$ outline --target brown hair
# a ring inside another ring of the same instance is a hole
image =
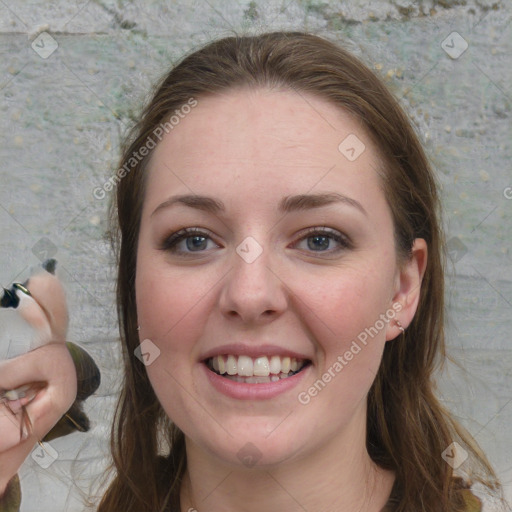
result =
[[[288,88],[303,93],[313,94],[348,112],[362,123],[383,157],[381,176],[394,221],[397,251],[400,262],[408,256],[415,237],[425,239],[428,245],[428,261],[416,315],[406,332],[386,346],[379,371],[368,395],[367,424],[367,451],[379,466],[396,471],[394,511],[455,512],[466,510],[463,487],[470,484],[454,477],[453,469],[440,455],[455,439],[470,453],[477,480],[485,484],[489,490],[497,493],[500,487],[492,468],[473,440],[440,404],[434,393],[433,373],[446,358],[444,335],[444,241],[439,217],[440,207],[435,178],[417,136],[399,105],[377,76],[352,55],[332,42],[311,34],[299,32],[274,32],[253,36],[234,36],[215,41],[187,56],[163,78],[125,145],[119,167],[126,170],[118,184],[116,197],[111,209],[114,242],[118,253],[117,303],[125,369],[124,380],[112,430],[111,445],[115,475],[99,507],[98,512],[179,510],[179,488],[186,465],[184,434],[170,422],[155,396],[144,367],[133,354],[139,343],[136,321],[135,282],[136,256],[147,165],[151,152],[131,167],[126,166],[154,134],[156,128],[189,101],[238,87]]]

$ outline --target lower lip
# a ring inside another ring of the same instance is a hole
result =
[[[207,377],[214,388],[221,393],[231,398],[246,400],[261,400],[270,399],[291,390],[299,384],[303,379],[306,373],[310,371],[311,363],[299,373],[275,382],[252,384],[237,382],[221,376],[209,369],[205,363],[201,363]]]

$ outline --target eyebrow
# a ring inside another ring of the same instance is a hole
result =
[[[317,194],[303,194],[283,197],[280,202],[278,208],[280,212],[287,213],[306,210],[323,207],[337,203],[345,204],[354,207],[366,216],[369,216],[363,206],[356,200],[338,193],[319,193]],[[226,211],[224,203],[220,200],[206,196],[194,194],[186,194],[182,195],[172,196],[156,207],[151,216],[164,208],[168,208],[176,204],[182,204],[186,206],[214,214],[219,214]]]

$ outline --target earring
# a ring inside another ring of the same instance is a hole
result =
[[[402,334],[406,331],[405,330],[401,324],[398,320],[396,320],[396,324],[400,330]]]
[[[140,326],[141,325],[137,326],[137,331],[140,331]]]

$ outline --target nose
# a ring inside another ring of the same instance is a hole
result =
[[[233,254],[233,264],[231,269],[227,274],[224,281],[219,300],[219,306],[222,314],[231,320],[235,320],[243,324],[259,324],[271,322],[280,316],[286,309],[288,305],[287,294],[287,289],[276,268],[273,268],[269,252],[264,248],[262,253],[255,259],[245,258],[242,252]]]

